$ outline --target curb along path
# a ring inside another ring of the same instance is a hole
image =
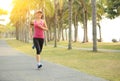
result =
[[[13,49],[9,46],[8,46],[4,40],[0,40],[0,81],[108,81],[102,78],[97,77],[83,73],[73,69],[60,65],[52,63],[45,61],[43,61],[43,66],[40,70],[36,70],[35,63],[36,65],[36,61],[35,58],[32,57],[17,51]]]

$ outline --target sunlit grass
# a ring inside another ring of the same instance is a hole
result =
[[[52,62],[64,65],[78,70],[89,74],[97,76],[102,77],[110,81],[120,81],[120,53],[100,52],[95,53],[91,51],[83,51],[75,49],[69,50],[68,50],[64,48],[55,48],[51,46],[44,46],[43,51],[41,55],[42,55],[42,59]],[[13,40],[7,40],[8,43],[13,47],[20,51],[24,52],[33,56],[35,56],[35,50],[32,50],[32,44],[27,44],[19,41]],[[110,44],[113,46],[114,46],[114,44]],[[85,44],[87,45],[86,47],[90,45]]]

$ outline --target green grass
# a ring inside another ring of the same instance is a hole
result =
[[[97,44],[99,49],[109,49],[116,50],[120,50],[120,42],[112,43],[98,42]],[[85,43],[76,42],[72,42],[72,47],[85,48],[92,48],[92,46],[93,46],[91,42]],[[60,41],[62,42],[57,42],[58,45],[67,46],[68,46],[68,41]],[[48,42],[48,44],[54,44],[53,40],[52,42]]]
[[[42,59],[52,62],[64,65],[68,67],[70,67],[86,73],[100,77],[104,78],[110,81],[120,81],[120,53],[101,52],[97,52],[97,53],[90,51],[85,51],[73,49],[72,50],[68,50],[64,48],[56,48],[49,46],[44,46],[43,51],[41,55],[42,55]],[[13,47],[18,50],[30,55],[35,56],[35,50],[32,50],[31,48],[32,44],[27,44],[19,41],[13,40],[7,40],[8,43]],[[114,48],[114,43],[112,44],[111,42],[110,46],[106,46],[111,48],[112,48],[113,45]],[[87,44],[85,44],[82,46],[89,47],[89,44],[85,43]],[[67,44],[63,42],[64,45]],[[105,48],[104,44],[102,44],[100,45],[103,45]],[[60,46],[62,44],[61,42]],[[118,46],[117,50],[119,48]],[[106,44],[105,45],[107,45],[109,44]]]

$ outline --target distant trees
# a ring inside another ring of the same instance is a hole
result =
[[[5,33],[4,33],[6,38],[14,38],[15,36],[15,27],[13,26],[9,23],[6,25],[5,26]]]
[[[0,25],[0,37],[11,38],[15,37],[15,27],[11,26],[13,25],[8,24],[6,25]]]
[[[0,37],[3,36],[3,35],[6,31],[5,25],[0,24]],[[6,10],[0,9],[0,15],[7,15],[8,13]],[[5,19],[0,19],[0,21],[5,21]]]

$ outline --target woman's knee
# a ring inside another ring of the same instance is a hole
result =
[[[37,50],[37,55],[40,55],[41,51],[42,50]]]

